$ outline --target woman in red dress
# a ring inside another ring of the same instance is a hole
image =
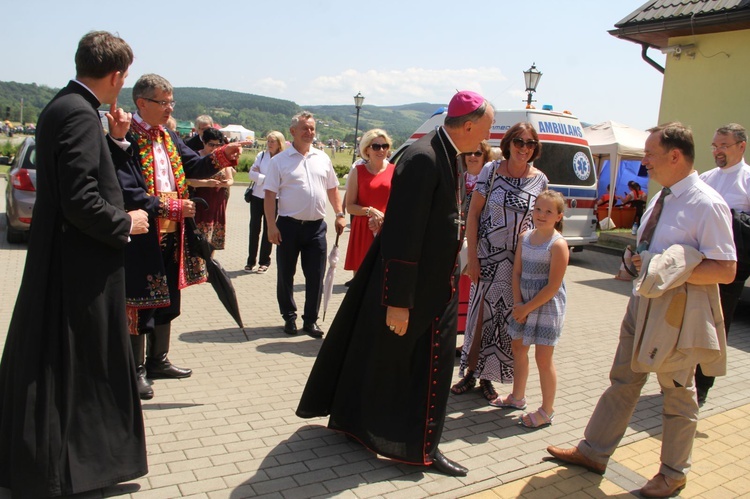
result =
[[[391,182],[395,167],[388,159],[389,151],[393,141],[383,129],[374,129],[366,132],[360,142],[360,154],[365,162],[354,167],[349,175],[346,194],[346,208],[353,217],[344,268],[356,272],[382,224],[384,215],[390,192]]]

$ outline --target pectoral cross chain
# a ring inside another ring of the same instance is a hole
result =
[[[462,239],[461,235],[462,229],[465,225],[465,220],[462,219],[462,215],[460,211],[458,217],[459,218],[454,219],[454,224],[458,225],[457,226],[457,238],[460,242]]]

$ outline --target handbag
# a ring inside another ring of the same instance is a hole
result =
[[[466,237],[464,236],[461,248],[459,252],[459,260],[458,258],[459,267],[461,270],[461,274],[464,274],[468,263],[468,242]],[[488,200],[493,188],[495,177],[495,163],[493,160],[492,164],[490,176],[490,184],[488,192],[487,199]],[[486,211],[489,203],[486,201],[481,214],[482,216]]]

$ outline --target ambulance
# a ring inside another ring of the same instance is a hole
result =
[[[519,122],[531,122],[538,133],[542,148],[541,156],[534,162],[534,166],[544,172],[549,180],[549,188],[562,193],[566,201],[566,207],[563,224],[563,235],[572,251],[582,251],[584,246],[597,241],[595,207],[597,196],[597,182],[593,159],[580,122],[574,115],[549,110],[523,109],[525,110],[496,110],[489,142],[491,146],[498,147],[506,131]],[[407,146],[444,123],[446,108],[441,108],[412,134],[406,142],[393,154],[391,161],[396,162]]]

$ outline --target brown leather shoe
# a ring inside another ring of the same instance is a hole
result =
[[[576,448],[564,449],[553,446],[547,446],[547,452],[557,459],[566,463],[582,466],[583,467],[590,471],[601,475],[605,473],[606,469],[606,465],[598,463],[585,456]]]
[[[677,492],[684,488],[686,484],[686,477],[679,479],[673,479],[661,473],[659,473],[646,483],[646,485],[639,491],[643,497],[658,498],[665,498],[673,496]]]

